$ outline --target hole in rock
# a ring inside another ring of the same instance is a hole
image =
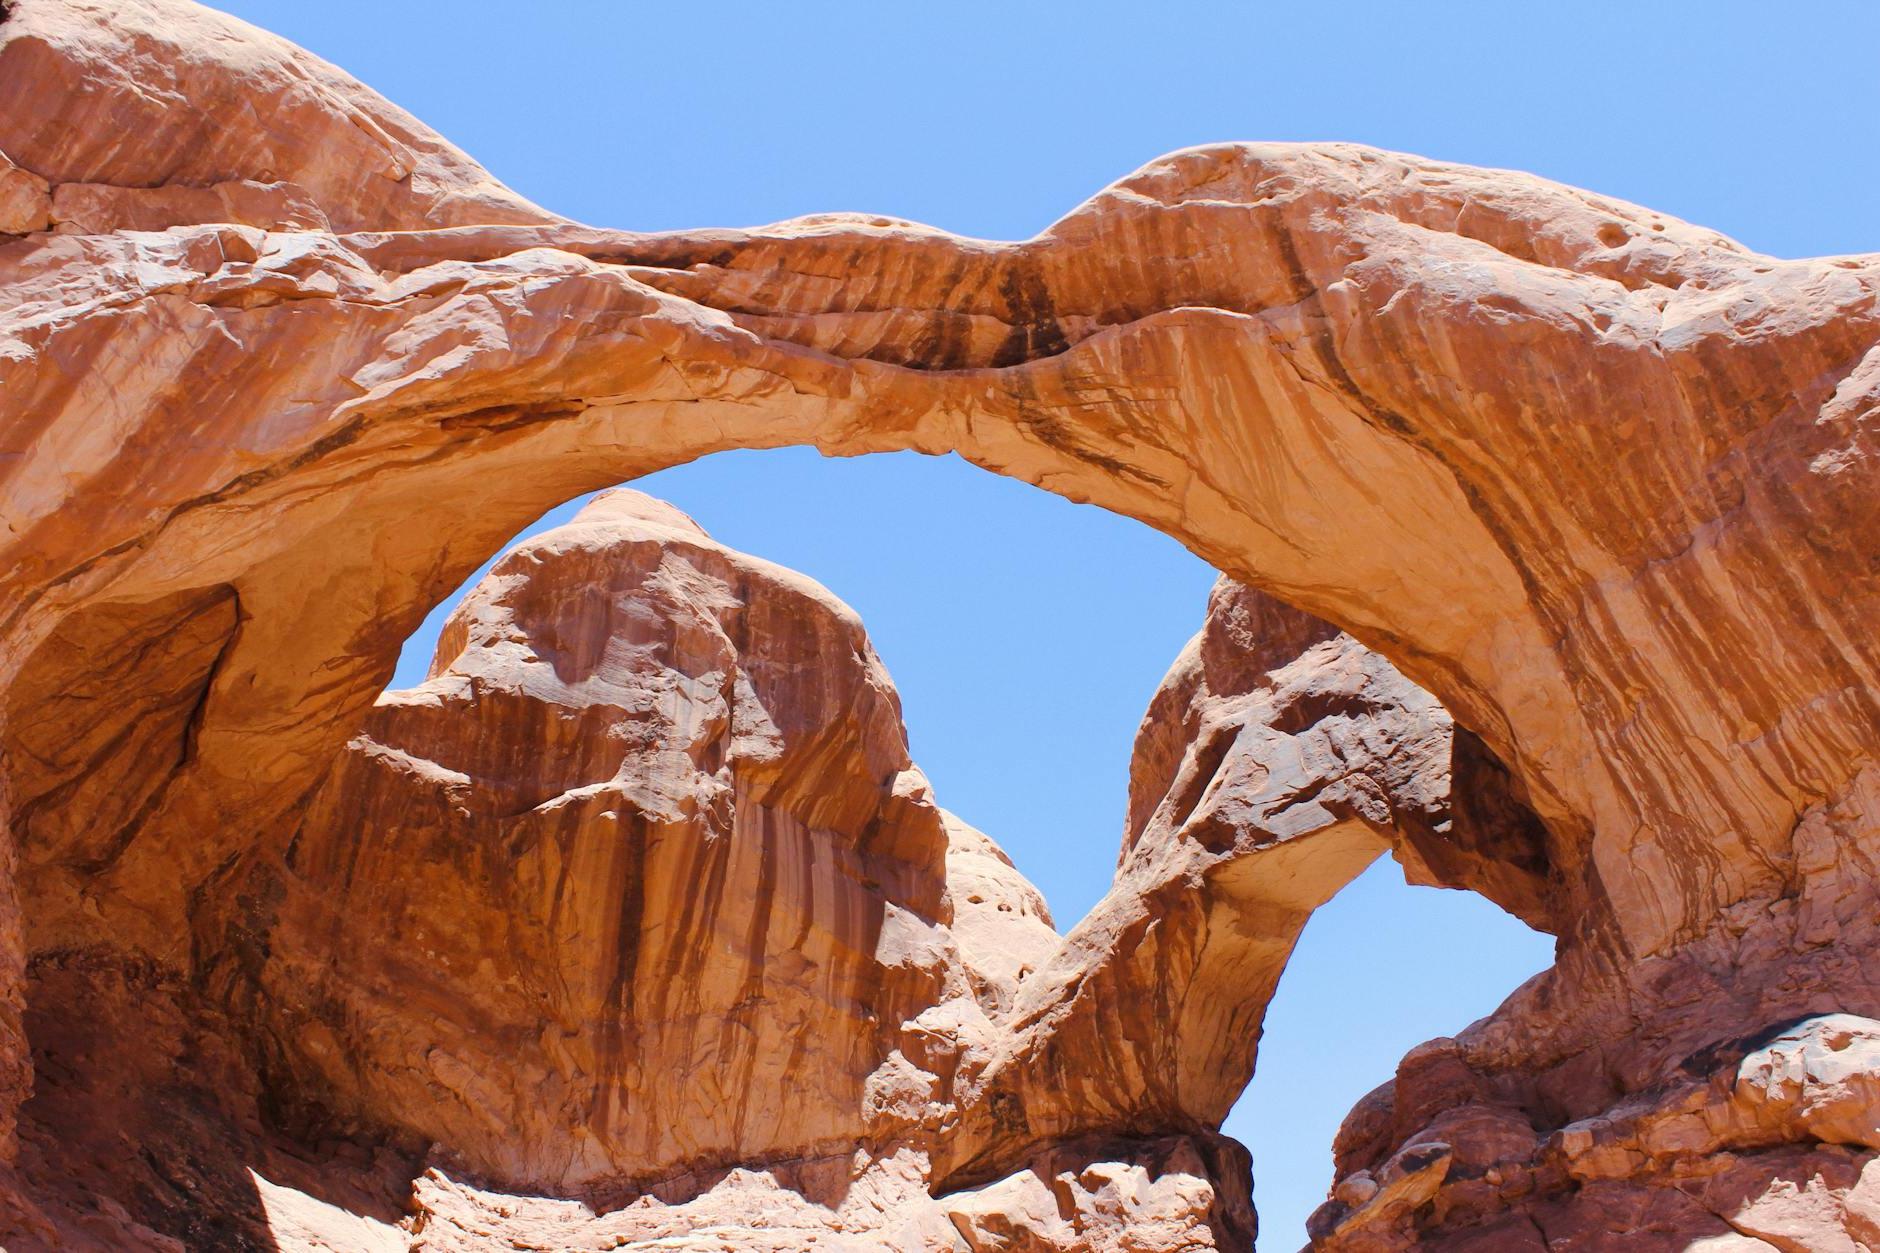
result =
[[[1402,1055],[1427,1040],[1454,1034],[1492,1011],[1520,984],[1553,964],[1554,941],[1475,893],[1407,885],[1396,862],[1387,854],[1314,913],[1303,930],[1268,1009],[1256,1075],[1222,1127],[1252,1152],[1261,1249],[1290,1250],[1306,1246],[1305,1221],[1322,1201],[1332,1175],[1331,1144],[1344,1117],[1363,1096],[1391,1078]]]
[[[1074,503],[951,458],[903,453],[831,460],[808,448],[720,453],[628,485],[679,507],[722,544],[814,577],[855,609],[899,690],[912,758],[932,782],[936,801],[991,836],[1047,898],[1060,932],[1067,932],[1109,889],[1125,815],[1132,745],[1150,699],[1187,640],[1201,627],[1216,572],[1166,536],[1132,519]],[[1409,887],[1388,855],[1312,916],[1268,1014],[1257,1076],[1223,1127],[1252,1150],[1264,1248],[1297,1248],[1331,1178],[1330,1144],[1343,1116],[1417,1043],[1459,1031],[1552,961],[1552,941],[1473,893]],[[391,687],[422,683],[445,619],[497,557],[434,609],[403,649]],[[1189,810],[1231,746],[1232,735],[1204,746]],[[590,496],[554,508],[504,548],[571,520]],[[1365,711],[1333,702],[1305,702],[1290,714],[1294,724]]]
[[[681,508],[719,543],[813,577],[856,610],[899,692],[913,760],[932,782],[937,802],[992,836],[1046,896],[1061,931],[1074,924],[1109,888],[1124,819],[1131,746],[1150,698],[1182,647],[1201,625],[1215,572],[1172,539],[1134,520],[1064,499],[949,457],[899,453],[840,460],[793,448],[721,453],[626,484]],[[391,688],[423,682],[443,621],[496,558],[432,611],[401,651]],[[504,547],[569,521],[591,496],[552,509]]]

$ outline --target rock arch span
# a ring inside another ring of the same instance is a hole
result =
[[[755,230],[646,235],[585,229],[522,201],[410,117],[291,45],[184,4],[18,0],[0,25],[0,135],[7,285],[0,617],[8,823],[21,898],[10,985],[27,954],[110,942],[186,967],[191,892],[308,794],[364,717],[402,641],[429,605],[544,505],[722,448],[809,443],[831,452],[944,451],[1163,528],[1228,574],[1340,626],[1391,659],[1467,726],[1532,838],[1437,856],[1432,876],[1483,892],[1562,935],[1558,969],[1440,1057],[1439,1106],[1502,1102],[1553,1128],[1609,1110],[1718,1046],[1811,1014],[1876,1013],[1870,885],[1876,791],[1874,422],[1880,409],[1880,259],[1780,261],[1658,214],[1534,179],[1345,146],[1228,145],[1173,154],[1105,190],[1030,241],[991,244],[890,220],[831,215]],[[1380,1162],[1435,1115],[1401,1109],[1359,1137]],[[13,1096],[30,1081],[18,1030],[9,1026]]]

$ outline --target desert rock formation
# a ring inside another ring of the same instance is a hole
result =
[[[1206,624],[1170,670],[1145,717],[1132,760],[1130,813],[1113,888],[1018,991],[1010,1029],[939,1160],[948,1177],[973,1177],[1020,1159],[1037,1147],[1088,1133],[1216,1130],[1252,1075],[1264,1011],[1307,916],[1389,847],[1448,838],[1452,722],[1436,701],[1347,634],[1252,590],[1222,579],[1211,596]]]
[[[223,977],[286,1054],[272,1063],[322,1094],[325,1108],[402,1124],[483,1176],[549,1192],[639,1185],[744,1163],[840,1158],[923,1112],[906,1094],[934,1078],[905,1061],[925,1036],[903,1037],[960,966],[945,928],[949,831],[907,754],[897,698],[852,612],[810,581],[715,545],[675,509],[624,491],[599,498],[571,522],[510,552],[446,623],[428,681],[382,699],[295,823],[252,850],[208,887],[197,916],[213,984]],[[242,939],[251,931],[266,937],[253,969]]]
[[[299,815],[217,872],[192,901],[193,975],[187,980],[106,946],[36,955],[27,987],[39,1073],[4,1231],[11,1247],[133,1247],[171,1237],[192,1246],[428,1249],[656,1247],[678,1237],[732,1249],[1108,1248],[1126,1251],[1244,1246],[1252,1232],[1244,1153],[1203,1124],[1131,1132],[1113,1117],[1029,1144],[999,1176],[949,1188],[931,1166],[987,1097],[1019,996],[1063,947],[1040,896],[989,838],[936,806],[907,752],[896,694],[853,612],[809,579],[720,546],[671,506],[619,490],[504,556],[446,622],[427,681],[383,696]]]
[[[1225,761],[1267,767],[1212,675],[1184,730],[1146,733],[1122,877],[1145,891],[1185,861],[1199,898],[1179,906],[1209,929],[1247,908],[1209,893],[1283,889],[1258,942],[1284,934],[1366,849],[1392,847],[1417,877],[1479,892],[1560,937],[1557,966],[1492,1017],[1407,1057],[1395,1080],[1352,1113],[1316,1240],[1327,1247],[1859,1247],[1872,1242],[1866,1020],[1880,1018],[1880,256],[1790,260],[1762,257],[1715,233],[1535,178],[1343,146],[1234,145],[1187,150],[1147,166],[1020,243],[975,242],[905,222],[836,214],[752,230],[652,235],[592,230],[527,204],[453,147],[331,66],[253,29],[179,0],[11,0],[0,21],[0,1155],[31,1167],[22,1101],[59,1113],[74,1151],[108,1158],[103,1125],[150,1144],[225,1140],[204,1095],[253,1091],[261,1121],[238,1129],[274,1182],[310,1161],[274,1072],[248,1070],[241,1033],[294,1010],[292,953],[236,969],[241,941],[275,904],[223,890],[237,873],[283,886],[281,833],[332,801],[335,779],[372,791],[358,754],[399,646],[428,608],[548,505],[719,449],[811,443],[833,453],[955,450],[987,468],[1132,515],[1187,544],[1237,581],[1335,625],[1388,660],[1454,718],[1447,819],[1407,784],[1419,772],[1367,747],[1363,779],[1318,805],[1254,771],[1183,816],[1185,776],[1211,777],[1210,726],[1240,725]],[[1123,952],[1095,916],[1012,991],[1009,1022],[927,1168],[905,1167],[903,1192],[1020,1177],[1013,1154],[1083,1153],[1112,1134],[1182,1140],[1153,1160],[1215,1173],[1211,1205],[1233,1206],[1223,1148],[1196,1137],[1249,1062],[1250,1009],[1265,973],[1217,975],[1204,953]],[[1120,996],[1167,977],[1226,982],[1176,1044],[1124,1036],[1102,1065],[1149,1065],[1098,1101],[1040,1102],[1071,1074],[1053,1033],[1106,1032],[1103,1007],[1078,1008],[1073,968]],[[326,1188],[363,1223],[413,1148],[383,1136],[326,1145],[357,1177]],[[554,1169],[527,1144],[505,1168],[539,1180],[642,1166],[663,1151],[607,1130]],[[403,1080],[329,1059],[322,1079],[363,1109]],[[940,857],[882,900],[931,902],[952,841],[942,819],[923,855]],[[440,1108],[412,1115],[491,1166],[499,1149]],[[1090,1194],[1172,1205],[1118,1175],[1054,1171]],[[604,759],[542,782],[612,787]],[[122,1034],[150,1023],[173,1053],[127,1052]],[[320,1069],[299,1038],[276,1059],[286,1075]],[[1334,725],[1273,729],[1344,751]],[[593,984],[565,989],[564,1013],[592,1003]],[[1007,1192],[1014,1213],[1040,1200],[1028,1184]]]

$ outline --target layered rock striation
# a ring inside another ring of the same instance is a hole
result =
[[[1287,928],[1369,850],[1389,845],[1419,879],[1478,891],[1561,938],[1558,965],[1484,1022],[1419,1051],[1349,1125],[1320,1243],[1528,1240],[1577,1249],[1619,1239],[1861,1243],[1866,1143],[1783,1097],[1746,1120],[1681,1085],[1735,1092],[1743,1066],[1789,1036],[1851,1041],[1880,1010],[1873,861],[1880,844],[1879,553],[1880,257],[1778,260],[1659,214],[1536,179],[1340,145],[1226,145],[1174,153],[1104,190],[1030,241],[989,244],[894,220],[837,214],[752,230],[641,234],[588,229],[525,202],[412,118],[302,50],[182,0],[13,0],[0,9],[0,893],[0,1156],[32,1165],[21,1102],[60,1101],[73,1048],[95,1088],[140,1109],[132,1139],[175,1136],[202,1094],[253,1091],[284,1163],[322,1116],[273,1106],[284,1074],[323,1090],[338,1125],[393,1098],[413,1041],[337,1029],[321,1062],[313,1024],[386,1001],[292,954],[234,957],[281,909],[310,928],[349,853],[281,848],[281,836],[397,766],[358,758],[399,646],[428,609],[526,523],[557,502],[725,447],[944,451],[1163,528],[1230,575],[1350,633],[1453,715],[1448,818],[1436,819],[1387,754],[1360,754],[1368,781],[1314,802],[1248,768],[1191,816],[1179,780],[1215,774],[1187,730],[1149,735],[1130,830],[1122,873],[1186,924],[1265,955],[1221,980],[1176,1044],[1114,1037],[1070,989],[1088,984],[1130,997],[1213,976],[1208,952],[1133,955],[1131,924],[1093,919],[1009,993],[1010,1024],[926,1170],[949,1187],[1082,1136],[1203,1129],[1249,1059],[1249,1017]],[[466,1155],[540,1183],[643,1170],[663,1132],[604,1127],[567,1153],[498,1137],[446,1103],[407,1111],[398,1134],[462,1136]],[[433,835],[433,870],[515,819],[489,762],[384,802]],[[562,953],[550,928],[519,939],[512,1006],[547,991],[544,1022],[606,1003],[604,962],[583,948],[565,987],[541,982]],[[98,1033],[166,1018],[204,1043],[277,1021],[262,1072],[203,1044],[153,1073]],[[696,1161],[722,1162],[770,1135],[825,1146],[855,1130],[846,1112],[786,1132],[773,1116],[699,1135]],[[565,1113],[618,1050],[537,1055],[531,1079]],[[507,797],[518,804],[618,784],[599,745]],[[1143,1072],[1117,1085],[1080,1073],[1054,1026],[1104,1041],[1092,1069]],[[464,1092],[482,1043],[460,1041],[423,1074]],[[919,914],[946,870],[880,895]],[[1297,871],[1251,941],[1234,921]],[[827,1044],[860,1066],[865,1038],[841,1015]],[[985,965],[979,1012],[1029,959]],[[1706,1126],[1664,1151],[1652,1110]],[[1781,1197],[1810,1198],[1807,1218],[1744,1222]],[[397,885],[365,886],[362,913],[394,909]],[[534,888],[494,883],[461,890],[521,902]],[[455,785],[475,802],[462,826],[442,799]],[[76,1021],[57,1005],[86,997],[110,1010]],[[1243,729],[1228,755],[1271,766]],[[1283,718],[1286,681],[1252,683]]]
[[[935,1079],[904,1059],[920,1048],[908,1025],[960,980],[948,929],[948,826],[908,757],[897,697],[853,613],[808,579],[716,545],[675,509],[620,491],[589,504],[573,521],[511,551],[446,622],[427,682],[383,698],[296,821],[222,873],[197,911],[200,948],[222,955],[207,976],[262,1024],[279,1067],[331,1114],[403,1126],[484,1177],[551,1192],[634,1187],[745,1163],[848,1157],[861,1142],[892,1138],[924,1111],[908,1094]]]
[[[686,1247],[742,1249],[1176,1249],[1245,1247],[1253,1234],[1245,1154],[1210,1128],[1091,1117],[1075,1133],[1034,1140],[973,1186],[950,1185],[933,1166],[977,1108],[1021,994],[1063,947],[1041,897],[988,837],[937,807],[908,754],[897,696],[854,613],[810,579],[719,545],[672,506],[618,490],[505,555],[445,622],[429,677],[415,689],[385,693],[296,815],[215,873],[191,900],[191,960],[186,975],[107,944],[36,954],[27,983],[37,1078],[0,1226],[9,1247],[199,1247],[419,1249]]]
[[[1109,892],[1018,992],[1010,1029],[940,1160],[951,1178],[970,1178],[1021,1158],[1036,1147],[1091,1131],[1217,1130],[1253,1073],[1264,1011],[1309,914],[1392,846],[1447,840],[1453,723],[1437,702],[1348,634],[1250,589],[1222,579],[1213,591],[1204,628],[1177,659],[1146,714],[1133,754],[1128,821],[1116,876]]]

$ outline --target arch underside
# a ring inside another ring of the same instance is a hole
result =
[[[1030,241],[994,244],[892,220],[837,215],[753,229],[644,234],[584,228],[524,202],[415,121],[310,56],[191,6],[152,3],[113,25],[75,4],[20,0],[0,27],[1,272],[0,672],[12,893],[0,1141],[31,1079],[20,992],[29,959],[110,946],[186,976],[201,956],[192,902],[216,873],[298,812],[366,719],[404,641],[428,609],[524,524],[563,499],[724,449],[809,444],[838,455],[902,449],[946,453],[1161,528],[1235,580],[1334,624],[1436,697],[1464,732],[1476,831],[1523,826],[1520,840],[1420,841],[1427,877],[1480,891],[1561,936],[1558,968],[1441,1052],[1452,1107],[1520,1108],[1533,1128],[1565,1128],[1614,1108],[1713,1048],[1813,1014],[1880,1015],[1870,865],[1876,832],[1876,422],[1880,420],[1880,257],[1777,260],[1662,215],[1539,180],[1343,145],[1227,145],[1175,153],[1109,187]],[[1217,1125],[1224,1103],[1187,1095],[1012,1136],[1011,1118],[967,1115],[938,1169],[981,1173],[1065,1134]],[[1401,1156],[1421,1125],[1400,1104],[1341,1151],[1341,1171],[1386,1183],[1345,1210],[1417,1197],[1430,1163]],[[153,105],[113,70],[134,50],[200,109],[162,114],[166,144],[126,144]],[[295,102],[291,128],[219,105],[269,90]],[[1275,908],[1295,926],[1328,891],[1309,866]],[[1353,826],[1354,851],[1404,837]]]

